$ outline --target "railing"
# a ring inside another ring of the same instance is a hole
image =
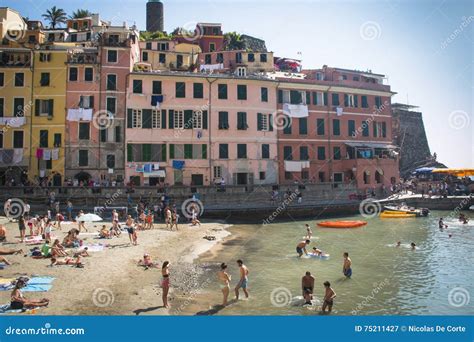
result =
[[[99,62],[98,55],[82,54],[80,55],[76,54],[70,57],[69,56],[68,63],[71,64],[98,64]]]

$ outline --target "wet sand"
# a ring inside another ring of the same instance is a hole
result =
[[[25,275],[55,276],[52,289],[47,292],[24,292],[25,296],[32,299],[50,298],[50,306],[37,310],[35,314],[44,315],[153,315],[190,314],[188,307],[193,298],[205,294],[202,290],[215,280],[215,273],[207,267],[202,267],[194,262],[199,255],[210,250],[231,233],[226,230],[230,226],[223,223],[203,223],[201,227],[192,227],[187,224],[180,224],[179,232],[166,230],[163,223],[157,223],[152,231],[138,231],[138,246],[131,246],[126,231],[119,238],[107,239],[98,239],[91,235],[78,236],[87,244],[106,244],[110,246],[99,252],[90,252],[91,257],[83,258],[84,268],[75,268],[71,266],[61,266],[49,267],[50,259],[37,260],[21,255],[11,255],[5,257],[14,264],[0,271],[0,278],[12,278]],[[162,307],[161,292],[161,270],[152,268],[146,269],[137,265],[144,253],[149,253],[154,261],[160,264],[166,260],[170,261],[171,285],[169,300],[172,307],[168,310]],[[23,249],[25,253],[33,247],[19,243],[19,232],[17,223],[10,223],[4,218],[0,218],[0,223],[7,226],[7,243],[2,243],[1,248]],[[69,229],[76,228],[75,224],[63,225],[62,230],[53,232],[61,241]],[[0,304],[7,304],[10,300],[10,291],[0,291]],[[90,232],[98,231],[103,222],[86,225]],[[208,234],[217,237],[214,242],[202,238]]]

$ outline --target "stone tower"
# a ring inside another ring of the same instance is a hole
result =
[[[163,32],[164,28],[164,7],[162,2],[158,0],[149,0],[146,6],[146,30],[149,32],[154,32],[159,31]]]

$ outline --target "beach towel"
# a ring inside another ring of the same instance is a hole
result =
[[[87,247],[89,252],[99,252],[104,250],[105,246],[101,244],[92,244],[88,245],[84,245],[79,249],[80,251],[84,250],[85,247]]]
[[[10,308],[10,304],[3,304],[5,305],[0,305],[0,315],[4,314],[23,313],[35,313],[33,312],[39,308],[25,309],[26,308],[21,309],[17,309],[15,310]]]
[[[8,266],[9,265],[3,264],[5,263],[0,263],[0,270],[2,270]]]
[[[0,278],[0,287],[3,284],[9,284],[17,278]]]
[[[53,277],[32,277],[28,282],[26,287],[22,288],[22,292],[45,292],[49,291],[52,287],[52,283],[55,278]],[[11,278],[9,279],[5,278],[0,278],[0,291],[11,291],[14,287],[11,282],[17,278]]]

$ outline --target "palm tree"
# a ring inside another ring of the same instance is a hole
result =
[[[50,23],[52,29],[55,29],[57,24],[62,24],[66,23],[67,17],[67,16],[66,12],[62,9],[55,6],[51,7],[53,8],[47,10],[45,14],[41,16]]]
[[[244,49],[245,43],[246,42],[242,41],[241,35],[236,32],[229,32],[225,34],[224,39],[225,49],[228,50],[240,50]]]
[[[92,14],[89,10],[85,9],[78,9],[78,10],[73,12],[72,16],[69,18],[73,19],[77,19],[84,18],[92,16]]]

